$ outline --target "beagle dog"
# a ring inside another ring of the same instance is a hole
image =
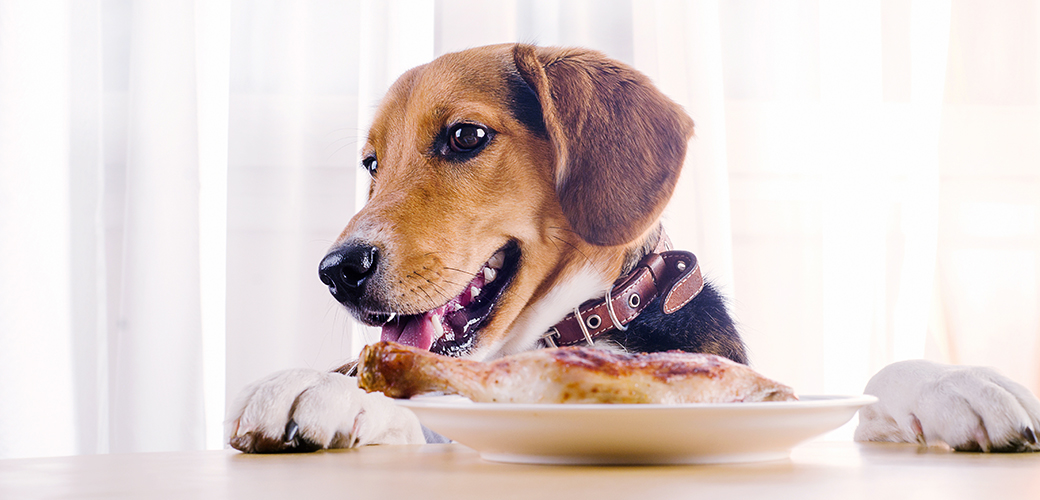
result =
[[[693,254],[672,250],[659,220],[677,182],[694,126],[691,118],[638,71],[592,50],[510,44],[484,47],[448,54],[402,75],[383,98],[362,151],[362,165],[371,175],[368,203],[352,219],[319,265],[319,278],[358,321],[382,328],[380,337],[450,356],[484,360],[541,347],[578,343],[632,351],[681,350],[712,353],[746,364],[746,351],[720,293],[702,278]],[[230,445],[245,452],[297,451],[376,444],[422,443],[430,439],[413,415],[382,396],[359,390],[348,366],[334,372],[293,370],[277,373],[247,388],[229,411]],[[963,449],[1038,450],[1034,431],[1040,424],[1040,404],[1025,388],[991,373],[961,371],[930,365],[900,367],[871,386],[882,401],[865,414],[858,439],[944,442]],[[928,411],[913,405],[924,387],[935,396]],[[971,383],[945,384],[940,380],[955,371]],[[950,407],[959,407],[960,419],[949,418]],[[905,384],[907,370],[913,372],[915,384]]]

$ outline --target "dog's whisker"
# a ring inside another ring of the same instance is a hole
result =
[[[420,285],[415,288],[422,292],[426,295],[427,299],[432,303],[436,302],[435,300],[425,288]],[[429,284],[436,286],[437,285],[417,271],[413,270],[412,273],[425,281]],[[433,308],[432,306],[431,309],[437,307],[436,304]]]
[[[326,138],[332,135],[347,131],[356,132],[354,133],[359,134],[351,137],[355,138],[359,138],[365,134],[366,130],[356,127],[339,127],[341,128],[330,129],[326,134],[322,136],[322,139]]]
[[[456,252],[447,250],[441,250],[437,251],[426,252],[423,256],[426,257],[438,256],[441,255],[456,256],[460,255],[460,252]]]
[[[426,282],[434,287],[439,294],[446,296],[450,296],[450,294],[442,287],[437,283],[425,277],[420,275]]]
[[[327,148],[335,146],[343,141],[347,141],[345,145],[355,144],[359,144],[359,137],[340,137],[342,138],[335,139],[328,142],[324,147]]]
[[[353,143],[348,143],[341,146],[337,148],[328,155],[326,159],[328,160],[330,159],[342,150],[347,147],[352,145],[356,145],[356,142],[351,142]]]
[[[553,240],[555,239],[549,239],[549,242],[553,244],[557,251],[560,251],[560,246]]]
[[[476,273],[475,273],[455,268],[449,267],[445,267],[442,269],[453,271],[464,274],[468,276],[472,276],[474,277],[478,274]]]
[[[328,319],[329,314],[338,314],[338,309],[336,306],[339,304],[333,301],[330,301],[326,309],[325,313],[323,317],[323,322]]]
[[[579,248],[572,243],[564,239],[557,236],[552,236],[552,239],[557,240],[569,246],[580,254],[586,261],[591,263],[591,259]]]
[[[556,230],[567,232],[574,234],[578,234],[577,232],[572,229],[562,227],[558,226],[551,226],[547,228],[549,229]]]

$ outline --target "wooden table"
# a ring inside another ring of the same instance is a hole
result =
[[[693,466],[549,466],[504,464],[482,461],[475,452],[461,445],[386,446],[298,455],[244,455],[231,451],[102,455],[31,459],[0,460],[0,499],[65,498],[173,498],[182,499],[237,498],[324,499],[329,498],[398,499],[497,499],[590,498],[598,500],[625,498],[655,500],[670,498],[867,499],[1040,499],[1040,453],[1012,455],[957,453],[906,445],[816,441],[795,448],[790,460],[756,464]]]

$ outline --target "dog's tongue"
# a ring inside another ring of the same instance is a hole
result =
[[[489,279],[494,280],[494,270],[484,267],[473,279],[460,294],[443,305],[427,312],[413,315],[397,316],[382,326],[381,341],[391,341],[429,351],[435,341],[443,337],[448,341],[453,341],[460,335],[464,335],[478,322],[487,316],[491,304],[490,300],[477,300],[481,290],[487,285]],[[491,278],[486,277],[490,274]]]
[[[429,317],[431,313],[401,317],[382,326],[381,341],[392,341],[425,350],[429,350],[434,340],[434,327]]]

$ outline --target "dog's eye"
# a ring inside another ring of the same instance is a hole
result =
[[[362,166],[371,174],[369,175],[375,176],[377,171],[378,166],[378,162],[375,156],[370,156],[362,159]]]
[[[471,152],[479,148],[484,145],[488,137],[488,133],[486,129],[480,126],[471,124],[460,124],[453,127],[449,130],[449,146],[454,152],[461,153]]]

